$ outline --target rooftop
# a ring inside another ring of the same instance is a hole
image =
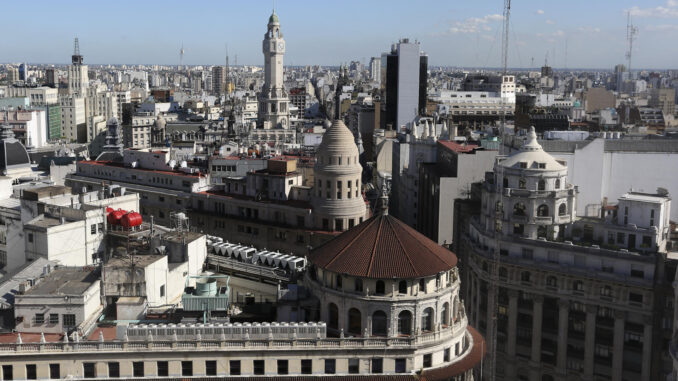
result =
[[[53,295],[81,295],[95,283],[99,278],[98,271],[92,267],[62,267],[54,270],[39,283],[27,291],[24,295],[36,296]]]
[[[454,152],[459,153],[467,153],[473,151],[481,147],[476,145],[466,144],[461,144],[453,141],[445,140],[439,140],[438,143],[447,149]]]
[[[167,257],[163,255],[127,255],[125,256],[120,256],[111,258],[105,265],[106,268],[113,267],[128,267],[133,264],[137,267],[145,267],[161,259]]]
[[[88,160],[78,162],[78,165],[96,165],[104,167],[110,167],[125,168],[131,170],[141,171],[153,173],[164,174],[176,176],[195,178],[204,176],[199,172],[189,173],[178,171],[148,169],[139,167],[133,168],[129,166],[126,166],[119,162],[105,161]]]
[[[451,269],[457,265],[457,258],[455,254],[439,245],[399,220],[389,215],[378,214],[311,251],[309,255],[309,260],[321,268],[338,273],[370,278],[414,278],[434,275]]]

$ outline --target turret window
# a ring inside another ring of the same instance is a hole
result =
[[[375,294],[378,295],[384,295],[385,293],[385,284],[382,280],[378,280],[376,283],[376,287]]]
[[[540,217],[548,217],[549,215],[549,209],[547,205],[543,204],[539,206],[537,210],[537,216]]]
[[[514,206],[513,210],[513,214],[516,216],[525,216],[526,214],[526,208],[524,204],[522,203],[516,203]]]
[[[542,191],[545,190],[545,180],[542,179],[538,181],[538,190]]]
[[[560,216],[563,216],[567,214],[567,207],[565,203],[562,203],[559,207],[558,212]]]
[[[399,286],[398,291],[399,289],[399,294],[407,294],[407,282],[404,280],[403,280],[399,282]]]
[[[560,179],[556,179],[555,184],[555,189],[560,189],[560,183],[561,185]]]
[[[424,310],[421,319],[421,330],[425,332],[432,331],[433,329],[433,309],[429,307]]]

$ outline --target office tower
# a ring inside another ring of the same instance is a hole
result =
[[[28,69],[27,64],[23,63],[19,65],[19,80],[24,81],[26,81],[27,77],[27,73]]]
[[[212,90],[215,94],[219,95],[224,92],[225,85],[224,80],[225,82],[225,68],[222,66],[212,66]]]
[[[381,79],[381,59],[378,57],[372,57],[370,61],[370,67],[369,65],[370,73],[370,79],[379,83],[380,83]]]
[[[80,54],[78,38],[75,38],[74,45],[74,53],[72,56],[72,64],[68,68],[68,91],[70,95],[86,96],[89,83],[88,74],[88,66],[83,64],[83,56]]]
[[[45,72],[45,85],[51,87],[56,87],[57,83],[56,69],[54,68],[47,68]]]
[[[385,125],[397,130],[402,126],[410,124],[425,110],[426,102],[428,56],[421,51],[419,42],[411,42],[407,39],[403,39],[398,43],[393,45],[390,54],[382,55],[382,59],[386,59],[385,112]]]

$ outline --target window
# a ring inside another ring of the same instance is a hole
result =
[[[337,306],[333,303],[330,303],[328,307],[328,327],[332,329],[338,329],[338,310]]]
[[[63,314],[62,317],[62,319],[64,327],[74,327],[76,324],[75,314]]]
[[[432,354],[425,354],[423,357],[423,366],[424,368],[428,368],[432,366]]]
[[[504,188],[508,188],[509,186],[509,181],[507,177],[504,177],[503,180],[503,186]]]
[[[385,284],[382,280],[378,280],[376,283],[376,289],[375,291],[376,295],[384,295],[385,293]]]
[[[372,335],[377,336],[387,336],[387,316],[384,311],[378,310],[373,313],[372,320]]]
[[[424,310],[422,314],[421,321],[421,330],[424,331],[432,331],[433,329],[433,309],[429,307]]]
[[[336,278],[336,288],[340,290],[343,288],[343,281],[341,276],[337,275]]]
[[[349,374],[358,374],[359,372],[359,359],[355,358],[351,358],[350,360],[349,358],[348,368]]]
[[[83,370],[84,378],[95,378],[96,376],[95,367],[95,363],[89,362],[85,362],[87,363],[83,363]]]
[[[312,374],[312,359],[302,359],[301,362],[301,373],[304,374]]]
[[[406,371],[406,359],[404,358],[399,358],[395,359],[395,372],[398,373],[405,373]]]
[[[193,362],[191,361],[181,361],[182,376],[192,376],[193,374]]]
[[[611,298],[612,296],[612,290],[610,286],[603,286],[602,288],[601,286],[600,293],[601,297]]]
[[[2,372],[3,380],[13,380],[13,366],[11,365],[3,365],[2,368]]]
[[[426,293],[426,282],[424,278],[421,278],[419,281],[419,288],[420,292],[425,293]]]
[[[289,371],[288,368],[288,360],[277,360],[277,371],[279,375],[287,375]]]
[[[557,278],[553,276],[549,276],[546,280],[546,285],[547,287],[556,288],[557,286]]]
[[[450,348],[445,348],[444,351],[444,362],[449,362],[450,360]]]
[[[525,189],[526,187],[526,180],[524,178],[520,178],[522,179],[519,179],[519,188],[521,189]],[[523,164],[522,162],[521,164]]]
[[[524,204],[522,203],[516,203],[514,206],[513,210],[513,214],[516,216],[525,216],[526,214],[526,208]]]
[[[521,253],[522,258],[528,260],[533,260],[534,258],[533,250],[532,249],[522,248]]]
[[[549,209],[547,205],[543,204],[539,206],[537,210],[537,216],[540,217],[548,217],[549,215]]]
[[[542,179],[538,181],[538,190],[542,191],[545,190],[545,180]]]
[[[399,313],[398,318],[398,335],[410,335],[412,329],[411,324],[412,326],[412,315],[410,311],[405,310]]]
[[[325,359],[325,374],[335,374],[336,372],[336,360],[334,359]]]
[[[253,360],[253,371],[255,375],[264,375],[265,373],[265,360]]]
[[[35,315],[35,324],[43,324],[44,322],[44,314],[42,313]]]
[[[527,271],[523,271],[521,274],[521,282],[526,283],[530,283],[531,281],[531,273]]]
[[[59,379],[61,378],[60,369],[60,364],[56,363],[51,363],[53,364],[49,364],[49,375],[50,379]]]
[[[362,292],[363,290],[363,286],[362,279],[357,278],[355,279],[354,288],[356,292]]]
[[[133,373],[134,377],[144,377],[144,362],[142,361],[136,361],[134,362],[133,363]]]
[[[629,292],[629,300],[631,303],[635,303],[642,304],[643,302],[643,295],[641,294]]]
[[[355,308],[351,308],[348,312],[348,332],[357,335],[361,335],[362,331],[362,327],[361,314],[359,310]]]
[[[230,375],[240,375],[241,373],[241,365],[240,360],[230,360],[229,363]]]
[[[33,233],[29,233],[28,236],[28,242],[31,243],[33,242]]]
[[[399,294],[407,294],[407,282],[404,280],[403,280],[399,282]]]
[[[383,373],[383,358],[373,358],[371,362],[371,373],[375,374],[379,374]]]
[[[37,375],[36,364],[27,364],[26,367],[26,379],[32,380],[37,379]]]
[[[329,230],[329,223],[328,219],[324,219],[323,218],[322,223],[323,230]]]
[[[560,189],[560,183],[561,185],[560,179],[556,179],[555,184],[555,189]]]
[[[119,378],[120,376],[120,371],[119,362],[110,362],[106,365],[108,365],[108,374],[109,378]]]
[[[160,376],[168,376],[168,361],[158,361],[157,364],[157,375]]]
[[[343,231],[343,220],[341,219],[335,219],[335,230],[342,231]]]
[[[577,293],[583,293],[584,291],[584,285],[582,281],[574,281],[572,287],[573,291]]]

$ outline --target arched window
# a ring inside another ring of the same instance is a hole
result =
[[[567,207],[565,203],[561,203],[558,210],[559,215],[562,216],[567,214]]]
[[[338,329],[338,309],[335,303],[330,303],[328,307],[328,327],[332,329]]]
[[[527,271],[525,271],[521,273],[521,282],[528,283],[532,282],[531,281],[531,273]]]
[[[407,294],[407,282],[404,280],[403,280],[399,282],[399,285],[398,290],[399,294]]]
[[[375,293],[378,295],[384,295],[385,293],[385,284],[382,280],[378,280],[376,283],[376,289]]]
[[[387,316],[385,312],[379,310],[374,312],[372,316],[372,335],[377,336],[387,336]]]
[[[362,327],[361,314],[359,310],[354,308],[350,308],[348,312],[348,332],[352,334],[358,335],[362,335]]]
[[[556,179],[555,182],[555,189],[560,189],[560,183],[561,185],[560,179]]]
[[[545,217],[549,216],[549,209],[547,205],[545,204],[541,204],[537,209],[537,213],[538,217]]]
[[[538,190],[542,191],[545,190],[545,180],[541,179],[538,182]]]
[[[524,178],[520,178],[519,181],[519,188],[521,189],[525,189],[526,187],[526,180]]]
[[[503,186],[504,188],[508,188],[509,186],[509,181],[507,177],[504,177],[503,180]]]
[[[445,302],[442,307],[441,312],[441,324],[444,326],[449,326],[450,322],[450,316],[449,303]]]
[[[558,283],[557,278],[554,276],[548,276],[546,280],[546,286],[549,287],[557,287]]]
[[[513,214],[516,216],[525,216],[526,214],[526,209],[524,204],[522,203],[516,203],[514,206],[513,210]]]
[[[412,315],[410,311],[405,310],[399,313],[398,318],[398,335],[411,335],[412,327]]]
[[[547,226],[541,225],[537,227],[537,237],[540,237],[547,238]]]
[[[433,329],[433,309],[429,307],[429,308],[424,309],[421,319],[421,330],[425,332],[428,331],[432,331]]]

